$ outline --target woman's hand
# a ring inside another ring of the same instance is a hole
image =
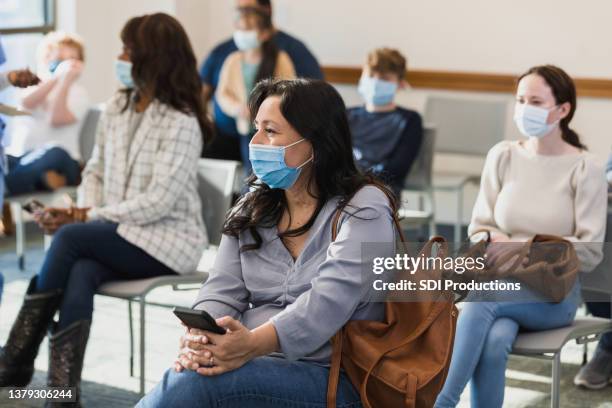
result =
[[[227,330],[226,334],[222,335],[196,329],[188,329],[186,333],[181,339],[181,349],[179,357],[175,363],[175,370],[179,372],[186,368],[207,376],[211,376],[237,369],[255,357],[268,354],[278,349],[278,341],[275,329],[269,322],[252,331],[248,329],[237,320],[227,316],[216,320],[217,324]]]
[[[8,79],[11,84],[16,87],[23,88],[38,84],[40,80],[37,75],[33,73],[28,69],[24,69],[20,70],[13,70],[8,73]]]
[[[34,214],[35,219],[46,234],[53,234],[63,225],[76,222],[82,222],[86,221],[88,208],[56,208],[50,207]]]
[[[491,243],[488,246],[486,252],[487,264],[489,268],[494,267],[498,267],[502,273],[515,263],[520,253],[524,249],[525,241],[524,239],[515,239],[507,236],[503,237],[499,236],[495,238],[492,237]],[[521,264],[524,265],[528,262],[529,256],[529,252],[527,252]],[[503,260],[505,260],[502,265],[499,263]],[[516,254],[512,256],[508,259],[511,254]]]
[[[83,65],[82,61],[74,59],[69,59],[61,62],[56,71],[56,74],[62,77],[66,83],[70,84],[71,83],[78,79],[81,74],[83,69]]]

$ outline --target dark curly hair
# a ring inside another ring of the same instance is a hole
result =
[[[392,191],[374,176],[370,174],[365,174],[358,170],[353,157],[351,136],[344,101],[334,87],[324,81],[307,79],[281,80],[268,79],[258,83],[250,96],[249,105],[251,116],[254,117],[265,99],[272,96],[281,97],[280,109],[283,116],[300,135],[311,142],[313,150],[313,169],[308,183],[310,195],[317,198],[318,204],[316,210],[306,224],[299,228],[282,232],[279,237],[288,237],[301,235],[310,229],[323,206],[330,198],[339,197],[337,208],[344,210],[355,193],[368,184],[379,188],[391,198],[392,212],[397,211],[397,201]],[[245,244],[239,250],[244,251],[261,248],[262,239],[255,228],[260,227],[272,227],[277,225],[287,206],[285,195],[283,189],[272,189],[252,175],[247,181],[251,189],[229,213],[223,228],[223,233],[236,238],[243,231],[249,230],[254,240],[254,244]],[[310,189],[311,185],[316,185],[316,196]],[[354,217],[360,211],[357,209],[349,214]]]
[[[125,89],[124,92],[128,95],[124,111],[129,105],[130,101],[139,99],[141,90],[145,90],[152,92],[152,97],[160,102],[186,114],[193,114],[198,120],[205,147],[213,139],[213,127],[207,116],[206,109],[201,93],[202,85],[198,74],[196,58],[187,34],[179,22],[174,18],[164,13],[156,13],[132,18],[126,23],[121,32],[121,40],[128,51],[132,66],[132,73],[135,89]]]

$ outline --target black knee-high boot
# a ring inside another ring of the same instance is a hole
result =
[[[91,320],[81,320],[73,323],[65,329],[56,332],[49,337],[49,363],[47,385],[50,387],[75,387],[76,401],[70,403],[48,400],[45,406],[46,408],[65,407],[80,407],[80,388],[81,376],[85,351],[89,335]]]
[[[53,291],[34,294],[37,276],[30,281],[22,306],[12,327],[6,344],[0,351],[0,387],[14,386],[23,387],[30,383],[34,370],[34,361],[37,355],[40,345],[50,323],[61,302],[62,291],[58,289]]]

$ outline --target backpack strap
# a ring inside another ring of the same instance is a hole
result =
[[[337,390],[339,379],[341,363],[342,347],[343,338],[342,333],[342,329],[336,333],[332,339],[332,351],[331,364],[328,383],[327,398],[327,408],[335,408],[336,404]]]
[[[341,364],[343,336],[343,332],[341,328],[331,339],[332,345],[332,352],[331,363],[328,382],[327,397],[327,408],[335,408],[336,406],[337,390],[339,379]],[[332,219],[331,232],[331,241],[334,242],[336,240],[340,226],[340,218],[345,207],[342,207],[337,209]],[[396,214],[392,214],[394,226],[399,234],[401,242],[405,243],[405,237]],[[393,197],[386,194],[391,204],[393,201]],[[369,408],[370,406],[366,397],[365,406]]]

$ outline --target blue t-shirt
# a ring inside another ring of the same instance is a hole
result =
[[[348,109],[347,114],[352,136],[354,158],[358,166],[365,171],[372,171],[391,186],[398,195],[401,190],[406,177],[419,152],[423,137],[422,118],[417,112],[399,107],[392,111],[386,112],[369,112],[362,106]]]
[[[201,81],[213,87],[213,100],[215,123],[218,133],[239,137],[234,118],[226,115],[220,107],[214,95],[219,81],[220,72],[224,62],[228,55],[238,50],[232,38],[215,47],[203,63],[200,70]],[[298,77],[318,79],[323,79],[323,75],[319,65],[315,57],[302,42],[286,33],[278,30],[273,38],[277,46],[288,54],[292,61]]]

